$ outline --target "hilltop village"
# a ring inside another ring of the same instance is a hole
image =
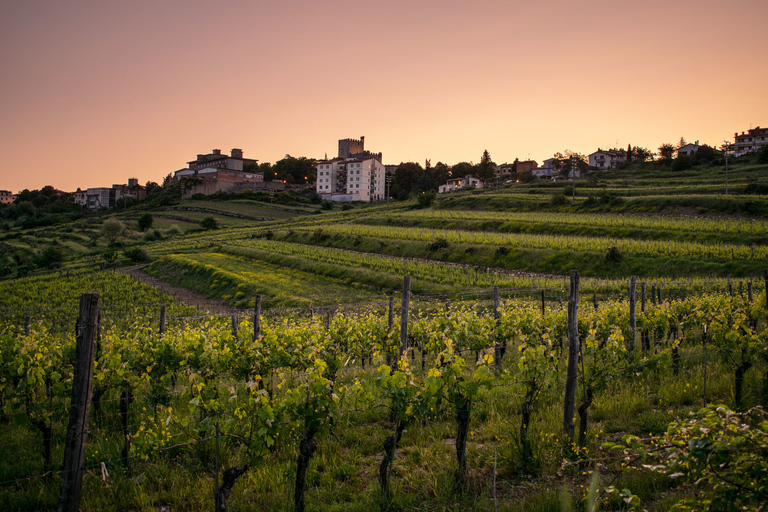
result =
[[[376,202],[391,199],[405,199],[415,191],[445,193],[469,188],[480,189],[539,179],[564,180],[579,178],[590,172],[622,168],[632,163],[656,161],[667,163],[674,171],[682,171],[701,161],[712,162],[727,156],[735,158],[761,152],[768,144],[768,128],[758,127],[734,134],[732,143],[723,144],[717,148],[699,142],[689,143],[683,138],[676,144],[664,143],[655,152],[639,146],[607,149],[599,148],[587,155],[567,150],[557,153],[541,162],[528,159],[499,164],[493,162],[487,150],[483,152],[478,163],[462,162],[450,165],[438,161],[434,166],[427,159],[424,166],[413,162],[385,163],[382,153],[365,149],[365,137],[338,140],[337,157],[318,159],[287,156],[273,164],[245,157],[243,149],[233,148],[228,155],[219,149],[199,154],[182,168],[166,174],[161,184],[151,181],[141,185],[136,178],[128,178],[127,183],[108,186],[88,186],[69,192],[46,187],[46,194],[62,197],[85,209],[93,210],[108,209],[143,200],[156,187],[180,184],[182,199],[225,193],[301,191],[314,190],[322,200],[334,202]],[[0,189],[0,204],[9,204],[28,195]]]

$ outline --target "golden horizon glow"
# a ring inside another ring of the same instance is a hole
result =
[[[339,138],[366,136],[366,149],[383,152],[385,163],[478,161],[486,148],[497,163],[530,158],[540,161],[565,148],[587,154],[601,148],[641,145],[655,151],[660,144],[681,139],[716,145],[751,127],[768,125],[768,67],[766,63],[768,3],[761,0],[737,0],[728,4],[689,0],[628,2],[550,0],[537,2],[499,1],[359,1],[207,2],[191,0],[117,2],[28,0],[0,4],[0,102],[3,161],[0,189],[16,191],[50,185],[67,191],[126,182],[129,177],[158,182],[200,153],[242,147],[245,157],[273,163],[287,154],[317,158],[335,155]]]

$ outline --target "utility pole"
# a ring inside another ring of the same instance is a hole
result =
[[[571,164],[572,186],[572,204],[576,205],[575,204],[575,174],[577,167],[577,160],[575,156],[571,156]]]
[[[725,195],[728,195],[728,155],[729,141],[725,141]]]

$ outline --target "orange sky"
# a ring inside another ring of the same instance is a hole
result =
[[[366,149],[383,152],[385,163],[478,161],[485,148],[497,163],[530,157],[539,161],[567,148],[587,154],[600,147],[639,145],[655,150],[661,143],[689,139],[717,145],[737,131],[768,124],[768,3],[764,0],[678,0],[625,2],[597,0],[481,1],[252,0],[209,2],[186,0],[107,2],[101,0],[6,0],[0,3],[0,140],[2,145],[1,189],[39,188],[49,184],[65,190],[123,183],[130,177],[158,182],[200,153],[242,147],[246,157],[273,162],[286,155],[315,157],[334,156],[338,138],[366,136]]]

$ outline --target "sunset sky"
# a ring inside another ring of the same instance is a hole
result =
[[[272,163],[286,155],[314,157],[335,156],[338,138],[366,136],[366,149],[383,152],[385,163],[478,161],[485,148],[497,164],[530,157],[540,162],[565,148],[587,154],[597,149],[632,144],[656,150],[661,143],[685,139],[715,145],[750,127],[768,125],[768,0],[569,1],[365,0],[200,1],[4,0],[0,4],[0,138],[2,149],[0,188],[15,192],[50,185],[65,190],[125,183],[129,177],[160,182],[165,175],[183,167],[199,153],[242,147],[245,157]]]

